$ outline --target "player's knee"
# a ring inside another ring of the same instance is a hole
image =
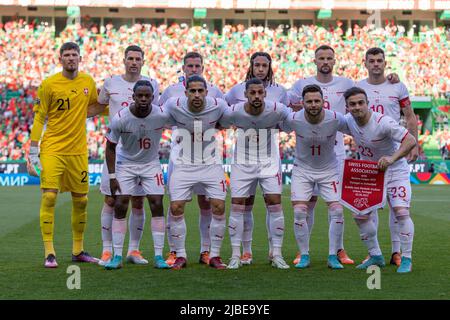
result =
[[[171,213],[169,213],[173,216],[171,217],[175,217],[183,215],[184,211],[184,206],[180,203],[171,203],[170,208]]]
[[[266,198],[266,205],[267,207],[271,206],[280,205],[281,207],[281,195],[268,195]]]
[[[395,218],[400,221],[406,219],[410,217],[410,213],[409,208],[402,207],[400,208],[394,208]]]
[[[74,209],[77,211],[81,212],[85,212],[86,210],[87,205],[88,201],[88,197],[86,196],[83,196],[79,197],[72,197],[72,201]]]
[[[160,197],[155,197],[149,198],[149,204],[152,214],[153,217],[157,217],[164,216],[164,213],[162,196]]]
[[[204,195],[198,195],[197,199],[200,209],[206,210],[210,210],[211,208],[211,204],[208,198]]]
[[[225,206],[225,202],[223,201],[213,201],[215,202],[211,202],[211,209],[213,214],[217,216],[224,215]]]
[[[307,205],[303,204],[295,204],[294,207],[294,218],[295,222],[300,222],[306,220],[307,216]]]
[[[249,197],[245,199],[245,205],[248,206],[253,207],[255,197],[256,196],[253,195],[249,196]],[[266,200],[265,197],[264,199]]]
[[[114,215],[116,219],[122,219],[126,217],[126,214],[128,210],[129,198],[130,197],[125,196],[121,196],[116,199],[115,204],[114,211]]]
[[[105,204],[112,208],[114,208],[115,204],[115,198],[111,196],[105,196],[105,201],[104,199]]]
[[[328,212],[331,219],[339,220],[343,220],[343,209],[342,205],[336,202],[332,203],[331,203],[328,208]]]
[[[142,209],[144,206],[144,197],[131,197],[132,207],[133,208],[138,209]]]
[[[56,204],[57,193],[51,192],[44,192],[42,195],[42,206],[46,208],[54,208]]]

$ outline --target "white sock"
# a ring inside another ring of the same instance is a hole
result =
[[[269,213],[269,217],[270,235],[271,233],[273,251],[272,253],[274,257],[277,256],[281,256],[282,254],[281,250],[283,242],[284,232],[284,217],[281,203],[276,205],[269,205],[267,208]]]
[[[114,213],[114,208],[110,206],[106,203],[104,203],[103,206],[101,214],[101,226],[102,230],[101,231],[103,246],[103,252],[108,251],[112,253],[112,224]]]
[[[373,222],[376,230],[378,230],[379,223],[378,210],[373,210],[375,211],[372,211],[370,215],[371,219]]]
[[[273,256],[273,249],[272,238],[270,230],[270,215],[266,205],[266,227],[268,238],[269,250],[269,254],[272,254]]]
[[[122,256],[123,254],[123,247],[126,233],[127,229],[127,223],[126,218],[122,219],[119,219],[113,218],[112,225],[112,237],[114,249],[114,255]]]
[[[342,215],[342,232],[340,236],[338,238],[337,243],[337,247],[338,251],[342,249],[344,249],[343,239],[344,237],[344,230],[345,226],[344,215]],[[330,215],[328,215],[328,222],[330,226],[331,220]]]
[[[401,253],[402,257],[412,258],[412,250],[414,234],[414,224],[412,220],[408,214],[407,216],[405,216],[397,217],[397,219],[399,227],[399,234],[401,245]]]
[[[211,249],[210,256],[211,258],[220,256],[220,252],[225,233],[226,225],[226,223],[225,214],[219,216],[214,214],[213,213],[210,229],[211,245]]]
[[[370,256],[377,256],[382,254],[379,245],[377,237],[377,230],[373,221],[369,216],[369,219],[355,219],[360,231],[360,235],[361,239],[365,244],[368,249]]]
[[[328,207],[329,225],[329,255],[336,255],[340,244],[343,232],[344,219],[343,214],[343,207],[337,203],[333,203]]]
[[[313,229],[315,216],[315,207],[317,203],[317,201],[309,201],[307,205],[307,215],[306,219],[308,226],[309,233],[309,237],[310,237]]]
[[[129,231],[130,229],[128,253],[135,250],[139,250],[139,246],[142,236],[144,228],[145,222],[145,212],[144,208],[141,209],[133,208],[131,210],[131,214],[129,218]]]
[[[164,216],[160,216],[158,217],[152,217],[151,221],[151,225],[152,235],[154,247],[154,255],[156,256],[161,255],[162,257],[164,245],[165,231],[165,220]]]
[[[294,232],[296,241],[301,254],[309,255],[309,234],[310,236],[307,220],[307,206],[303,204],[298,204],[294,206]]]
[[[186,258],[185,239],[186,241],[186,225],[184,215],[176,216],[172,215],[170,222],[171,224],[169,236],[173,245],[174,245],[173,250],[177,252],[177,257],[182,257]]]
[[[168,236],[167,238],[168,238],[169,251],[171,252],[175,251],[175,247],[172,241],[172,238],[169,236],[170,232],[170,226],[172,218],[171,210],[169,204],[169,207],[167,213],[166,231],[166,232]]]
[[[210,249],[211,242],[210,235],[210,226],[212,217],[212,213],[211,209],[200,209],[199,221],[200,235],[201,247],[200,252],[209,251]]]
[[[244,226],[244,219],[245,205],[231,204],[231,209],[229,219],[228,228],[230,236],[230,240],[232,248],[232,256],[241,257],[240,248],[243,234]]]
[[[389,207],[390,209],[390,213],[389,211],[390,217],[389,224],[391,236],[392,252],[393,253],[398,252],[396,253],[400,253],[400,243],[399,226],[398,222],[395,216],[395,212],[393,208]]]
[[[252,211],[253,205],[249,206],[245,206],[245,211],[243,215],[243,219],[244,223],[243,228],[242,242],[243,248],[243,252],[250,253],[251,255],[252,251],[252,237],[254,222],[253,217],[253,213]]]

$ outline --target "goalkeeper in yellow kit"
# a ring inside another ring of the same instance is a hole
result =
[[[97,101],[97,89],[94,81],[88,74],[77,71],[81,59],[79,46],[71,41],[61,45],[59,60],[63,67],[62,71],[44,80],[38,90],[38,98],[34,107],[35,116],[31,134],[31,143],[27,168],[30,175],[36,176],[40,173],[42,194],[40,210],[40,225],[45,251],[45,267],[50,268],[57,267],[55,250],[53,244],[55,204],[58,192],[70,191],[72,195],[72,230],[73,238],[72,261],[96,263],[99,261],[83,250],[83,237],[87,219],[87,195],[89,187],[88,162],[88,153],[85,122],[87,116],[95,115],[93,109],[98,108]],[[45,121],[47,126],[39,149],[39,145]]]

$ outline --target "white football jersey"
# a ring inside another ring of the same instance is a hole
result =
[[[106,79],[102,87],[98,96],[98,102],[102,104],[109,104],[109,115],[110,119],[121,109],[129,106],[133,101],[132,94],[133,96],[133,88],[136,82],[129,82],[123,79],[122,75],[115,75],[111,77]],[[142,76],[140,80],[146,80],[150,81],[152,85],[154,90],[152,104],[158,104],[159,96],[159,86],[157,80]]]
[[[365,79],[358,82],[357,86],[365,90],[368,98],[368,105],[371,110],[388,116],[398,122],[400,121],[400,114],[401,108],[409,104],[409,94],[405,85],[401,82],[392,85],[387,79],[384,83],[377,85],[368,84],[367,79]]]
[[[213,134],[218,130],[214,130],[216,125],[219,120],[228,107],[227,103],[221,99],[206,97],[204,109],[200,112],[196,113],[189,110],[187,97],[182,97],[178,98],[171,98],[163,106],[164,111],[170,114],[173,120],[172,124],[177,127],[175,134],[178,145],[177,152],[171,151],[171,157],[172,161],[179,160],[184,164],[196,164],[213,163],[215,159],[215,146],[218,144]],[[189,142],[183,141],[186,137],[184,133],[189,133]],[[206,130],[209,133],[205,134]]]
[[[268,160],[274,162],[279,161],[279,144],[276,135],[279,131],[277,124],[285,120],[290,114],[290,109],[281,103],[270,101],[266,99],[264,109],[261,114],[255,116],[248,113],[245,109],[246,102],[242,102],[231,106],[226,110],[219,123],[226,128],[233,125],[237,128],[236,133],[236,144],[234,150],[234,164],[238,159],[264,162]],[[264,138],[264,142],[259,140]]]
[[[172,85],[165,89],[162,94],[159,100],[159,104],[162,105],[167,102],[167,100],[171,98],[175,98],[186,97],[185,92],[186,88],[185,85],[185,81],[184,81]],[[210,83],[207,83],[208,97],[224,99],[224,96],[222,92],[219,88],[214,85]]]
[[[294,163],[301,169],[316,172],[337,170],[338,163],[334,149],[336,136],[337,131],[348,132],[346,122],[343,115],[334,111],[324,110],[325,115],[322,121],[317,124],[312,124],[306,120],[304,108],[298,112],[292,113],[283,123],[283,127],[290,131],[295,131],[296,137],[296,151]]]
[[[129,108],[125,108],[119,111],[112,119],[106,138],[111,142],[117,144],[121,140],[121,152],[116,154],[116,160],[117,164],[147,164],[151,162],[155,162],[159,163],[159,149],[160,141],[164,125],[168,123],[170,118],[169,114],[163,111],[161,107],[156,105],[152,105],[152,109],[150,114],[144,118],[139,118],[132,114]]]
[[[324,104],[324,109],[326,109],[338,112],[344,115],[346,114],[346,108],[344,96],[345,91],[356,85],[354,81],[345,77],[333,76],[333,80],[327,83],[323,83],[318,81],[315,76],[314,76],[298,80],[288,92],[290,103],[297,103],[302,102],[302,93],[305,86],[315,84],[319,86],[323,92]],[[343,138],[343,134],[338,131],[336,138],[336,143],[335,152],[339,158],[345,158],[345,152]]]
[[[271,84],[266,87],[266,100],[274,101],[275,102],[279,102],[285,105],[289,105],[289,99],[287,94],[287,90],[282,86],[275,83],[276,84]],[[248,99],[246,98],[244,93],[245,91],[245,82],[243,82],[233,86],[225,95],[226,102],[230,105],[236,104],[242,102],[247,102]]]
[[[373,111],[369,122],[362,127],[359,126],[354,119],[351,114],[346,114],[345,119],[349,130],[357,145],[357,150],[363,160],[377,161],[384,156],[390,156],[395,153],[399,145],[408,134],[408,130],[398,124],[395,120],[388,116]],[[404,171],[409,173],[409,167],[405,158],[402,158],[389,167],[388,170]]]

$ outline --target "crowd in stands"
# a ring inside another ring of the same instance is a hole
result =
[[[83,59],[80,69],[91,74],[100,86],[105,78],[111,75],[123,73],[123,49],[130,44],[140,45],[145,51],[145,65],[142,73],[157,79],[162,90],[179,79],[183,55],[189,51],[197,51],[205,57],[205,78],[218,86],[225,92],[238,82],[243,81],[248,67],[250,55],[256,51],[267,51],[272,57],[276,81],[289,89],[297,79],[315,74],[316,70],[313,61],[314,51],[320,44],[329,44],[335,49],[337,62],[334,70],[336,74],[355,79],[361,79],[367,76],[363,63],[364,52],[370,47],[379,46],[386,51],[389,72],[397,72],[410,90],[410,95],[442,97],[450,90],[450,57],[449,43],[445,29],[441,27],[424,31],[419,41],[403,29],[392,24],[380,29],[354,26],[353,32],[344,32],[339,25],[330,31],[315,25],[290,28],[286,34],[281,28],[271,29],[261,27],[225,26],[220,34],[201,27],[189,27],[180,25],[154,27],[150,25],[121,26],[117,31],[111,24],[101,28],[83,28],[79,26],[69,26],[55,38],[52,26],[31,25],[21,22],[9,22],[0,26],[0,144],[1,150],[0,161],[23,159],[29,143],[29,134],[33,119],[32,106],[37,87],[44,78],[61,70],[58,61],[58,47],[65,42],[74,40],[80,44]],[[104,157],[104,138],[107,119],[95,118],[88,121],[90,159],[100,159]],[[282,154],[283,159],[292,159],[295,145],[295,137],[284,134],[281,138]],[[166,132],[162,144],[161,158],[166,158],[169,153],[170,133]],[[357,157],[351,138],[347,138],[348,157]]]

